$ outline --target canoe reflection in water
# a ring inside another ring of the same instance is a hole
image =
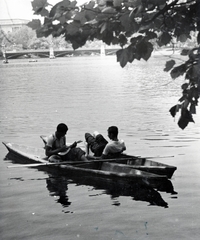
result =
[[[47,188],[49,191],[51,196],[58,197],[56,200],[58,203],[62,204],[63,207],[67,207],[71,204],[70,200],[68,196],[68,184],[75,184],[78,186],[84,185],[85,186],[91,186],[96,190],[102,190],[102,194],[110,195],[113,203],[112,204],[117,206],[121,205],[118,199],[121,196],[127,196],[132,197],[133,200],[138,201],[143,201],[148,202],[152,205],[155,205],[167,208],[168,207],[168,203],[164,201],[161,195],[158,191],[161,191],[173,194],[177,194],[176,193],[170,180],[166,179],[166,183],[158,184],[157,189],[155,189],[149,185],[144,182],[139,181],[135,182],[132,182],[124,180],[115,180],[97,177],[96,178],[88,177],[74,177],[70,178],[56,174],[48,173],[49,177],[46,181],[47,183]]]
[[[148,183],[144,181],[146,180],[142,178],[130,180],[124,179],[112,179],[104,177],[83,175],[79,174],[79,178],[73,171],[68,171],[66,176],[66,171],[63,172],[59,169],[53,167],[43,166],[36,167],[38,171],[42,171],[48,174],[49,176],[46,181],[47,183],[47,188],[50,192],[50,196],[59,197],[55,200],[59,203],[64,207],[68,207],[71,203],[67,193],[69,184],[76,184],[77,186],[81,185],[88,186],[92,186],[96,190],[102,190],[102,194],[110,195],[113,201],[113,205],[119,205],[121,204],[115,200],[121,196],[127,196],[131,197],[136,201],[145,201],[150,203],[150,205],[155,205],[164,207],[168,207],[168,203],[164,201],[161,195],[158,191],[173,194],[177,194],[174,190],[174,188],[170,180],[166,178],[156,179],[157,178],[148,179]],[[21,159],[10,153],[8,153],[4,160],[10,160],[14,163],[18,162],[19,163]]]
[[[65,179],[67,178],[60,176],[62,177],[56,177],[50,174],[49,175],[49,179],[48,177],[46,181],[47,185],[47,189],[49,190],[50,194],[50,196],[57,197],[59,198],[56,201],[61,204],[62,204],[63,207],[68,207],[71,203],[66,193],[68,189],[68,179]]]

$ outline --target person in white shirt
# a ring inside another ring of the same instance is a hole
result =
[[[105,147],[102,154],[101,158],[107,158],[116,156],[120,154],[124,151],[126,150],[126,148],[125,144],[123,140],[119,140],[118,137],[118,128],[116,126],[112,126],[108,128],[108,137],[110,138],[111,142],[108,143]]]
[[[126,148],[125,144],[123,140],[119,140],[118,137],[118,129],[116,126],[112,126],[108,128],[108,137],[109,137],[111,141],[109,143],[105,144],[101,152],[102,152],[100,156],[97,156],[97,154],[95,154],[95,151],[91,151],[94,152],[94,159],[108,158],[112,158],[120,156],[121,153],[126,150]],[[91,143],[91,142],[87,140],[90,140],[91,137],[92,136],[87,134],[86,137],[90,136],[90,138],[86,138],[86,140],[90,147]],[[98,142],[94,140],[92,142],[92,146],[94,143],[96,147],[97,146],[95,149],[99,149],[98,148]],[[95,137],[98,139],[99,134]],[[90,157],[92,158],[93,157],[89,156]]]

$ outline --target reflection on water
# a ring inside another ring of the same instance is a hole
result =
[[[61,204],[64,208],[71,205],[70,197],[70,193],[68,193],[68,186],[71,184],[78,186],[83,185],[93,187],[93,191],[97,190],[101,190],[103,195],[104,194],[110,195],[113,205],[119,206],[120,202],[119,197],[124,196],[132,197],[133,200],[138,201],[143,201],[148,202],[152,205],[155,205],[164,207],[168,207],[168,204],[163,199],[161,195],[158,191],[173,194],[178,194],[174,190],[174,188],[171,181],[167,179],[161,181],[159,180],[149,180],[148,185],[145,181],[141,180],[135,181],[137,180],[126,181],[128,180],[115,180],[103,177],[99,177],[83,176],[79,177],[74,174],[70,170],[63,173],[54,167],[53,166],[49,167],[43,165],[36,168],[40,171],[45,171],[46,174],[48,174],[48,178],[46,180],[46,186],[51,196],[56,197],[56,202]],[[19,158],[8,152],[4,160],[6,161],[10,161],[14,164],[17,163],[23,163],[23,161]],[[23,179],[15,179],[18,180],[23,181]]]
[[[117,206],[121,205],[120,204],[119,196],[127,196],[132,197],[133,200],[138,201],[143,201],[148,202],[152,205],[155,205],[164,207],[168,207],[168,205],[163,199],[161,195],[158,191],[165,192],[173,194],[177,194],[176,193],[173,188],[172,182],[168,180],[164,183],[158,184],[157,189],[155,189],[149,185],[141,182],[129,182],[121,180],[114,181],[109,179],[103,178],[97,178],[85,177],[79,178],[77,177],[67,178],[58,174],[49,174],[49,178],[47,178],[47,188],[50,192],[50,196],[58,197],[56,201],[61,204],[65,207],[67,207],[71,204],[70,200],[68,196],[68,185],[74,183],[77,185],[81,185],[92,186],[94,190],[102,190],[102,194],[106,194],[110,196],[112,200],[112,204]]]
[[[70,180],[66,179],[65,177],[59,176],[56,177],[56,176],[49,174],[49,179],[48,177],[46,181],[47,185],[47,189],[49,190],[50,194],[50,196],[57,197],[59,198],[56,201],[61,204],[62,204],[63,207],[67,207],[72,203],[69,200],[68,195],[67,197],[68,184]]]

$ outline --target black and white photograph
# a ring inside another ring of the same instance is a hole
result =
[[[200,87],[200,0],[195,0],[0,0],[0,170],[0,240],[200,240],[200,109],[199,105]]]

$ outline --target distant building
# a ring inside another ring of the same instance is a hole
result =
[[[28,22],[30,22],[30,20],[18,19],[0,19],[0,26],[1,30],[5,32],[6,33],[13,32],[20,29],[21,28],[26,25],[27,25]]]

